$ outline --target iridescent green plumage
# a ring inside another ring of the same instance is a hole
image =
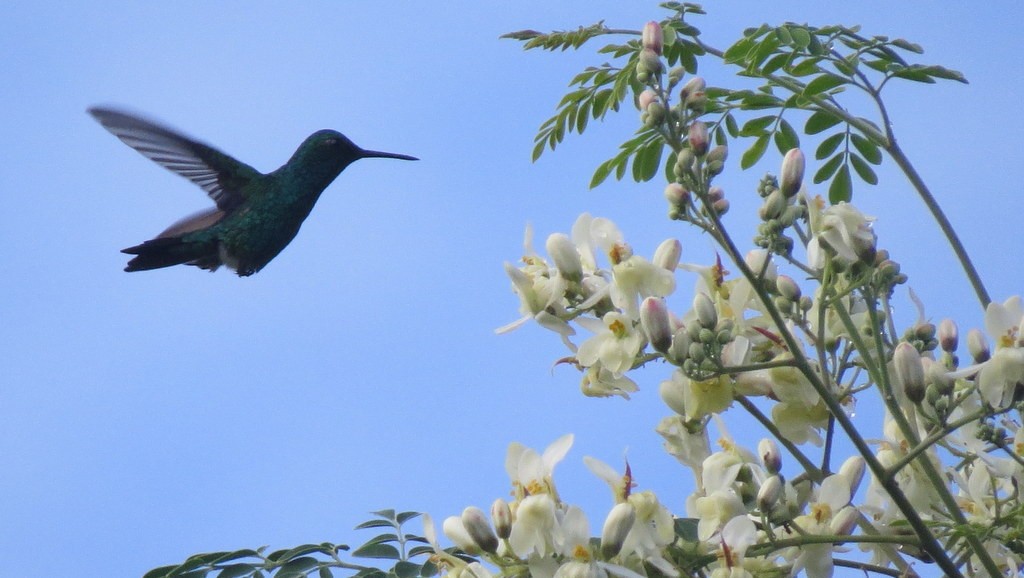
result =
[[[217,150],[139,117],[107,108],[92,108],[88,111],[109,131],[143,155],[199,185],[216,202],[216,207],[180,220],[153,239],[121,251],[136,256],[129,261],[125,271],[149,270],[180,264],[193,265],[212,271],[223,265],[233,268],[239,276],[248,276],[260,270],[283,250],[296,235],[323,191],[350,163],[363,158],[390,158],[418,160],[410,156],[362,149],[336,130],[321,130],[308,137],[284,166],[266,175]]]

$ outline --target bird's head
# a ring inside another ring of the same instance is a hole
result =
[[[293,158],[308,166],[313,165],[322,167],[339,172],[355,161],[364,158],[392,158],[406,160],[419,160],[411,156],[363,149],[339,132],[334,130],[326,129],[315,132],[300,145]]]

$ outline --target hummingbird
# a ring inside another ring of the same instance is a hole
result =
[[[156,163],[188,179],[204,190],[214,202],[215,206],[177,221],[154,238],[121,251],[134,256],[124,270],[130,272],[187,264],[211,271],[225,265],[241,276],[249,276],[262,269],[292,241],[323,191],[354,161],[367,158],[419,159],[407,155],[363,149],[336,130],[320,130],[305,139],[288,161],[275,171],[265,174],[211,147],[151,121],[112,108],[94,107],[87,111],[105,128],[126,144]]]

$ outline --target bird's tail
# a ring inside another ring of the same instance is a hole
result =
[[[180,264],[193,265],[211,271],[216,270],[221,264],[215,244],[184,241],[181,237],[159,237],[135,246],[124,249],[120,252],[136,256],[128,262],[124,270],[130,272],[162,268]]]

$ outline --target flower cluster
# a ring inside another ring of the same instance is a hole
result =
[[[656,362],[671,371],[658,390],[672,414],[656,425],[666,450],[694,473],[695,489],[686,502],[692,555],[710,557],[695,565],[717,576],[773,575],[781,568],[816,578],[832,575],[837,552],[855,542],[863,553],[844,564],[882,573],[913,575],[915,563],[935,561],[946,574],[1017,576],[1024,572],[1024,351],[1024,307],[1018,297],[986,305],[985,329],[968,331],[966,344],[973,363],[960,364],[958,330],[953,320],[931,323],[911,290],[921,315],[901,333],[890,313],[897,287],[909,281],[889,252],[879,247],[871,218],[849,202],[828,203],[805,188],[806,157],[798,147],[785,152],[778,178],[768,174],[757,186],[759,223],[751,252],[740,254],[722,219],[731,206],[714,178],[723,171],[729,151],[703,118],[713,92],[699,76],[683,82],[684,70],[666,66],[678,29],[651,22],[644,28],[632,71],[643,134],[664,141],[672,150],[665,193],[669,219],[689,224],[715,241],[722,251],[710,265],[681,263],[681,244],[674,238],[664,241],[649,260],[635,254],[611,220],[580,215],[569,234],[554,233],[546,239],[547,258],[532,251],[529,229],[522,267],[505,264],[524,317],[498,331],[510,330],[531,319],[559,334],[572,355],[561,360],[582,370],[582,391],[589,396],[630,395],[638,391],[638,368]],[[583,514],[562,506],[544,477],[530,477],[533,489],[515,494],[519,516],[531,529],[509,534],[505,554],[520,558],[572,555],[565,545],[580,542],[575,532]],[[724,417],[740,409],[770,434],[753,453],[728,436]],[[868,397],[881,413],[881,431],[868,435],[855,420],[856,399]],[[667,575],[680,571],[680,559],[652,549],[631,554]],[[695,277],[686,311],[670,308],[680,271]],[[594,576],[615,571],[594,561],[593,552],[581,546],[578,570],[557,569]],[[711,451],[710,425],[718,424],[721,450]],[[629,514],[612,511],[608,519],[633,521],[641,509]],[[670,552],[685,540],[657,542]],[[850,458],[838,460],[839,444],[853,452]],[[871,473],[865,489],[858,493],[864,473]],[[510,469],[523,488],[529,482]],[[716,106],[729,109],[728,96]]]
[[[605,518],[599,543],[592,542],[588,519],[583,510],[561,500],[553,478],[554,467],[566,456],[574,440],[571,434],[554,441],[542,454],[517,443],[510,444],[506,460],[506,469],[511,479],[513,500],[509,502],[499,498],[491,506],[489,522],[485,513],[477,507],[467,507],[461,515],[446,518],[442,526],[444,534],[464,552],[483,557],[505,573],[520,574],[525,570],[534,578],[644,578],[652,568],[663,576],[677,577],[680,573],[666,557],[669,548],[676,540],[673,517],[651,491],[635,492],[628,466],[625,474],[620,474],[606,464],[593,458],[585,458],[587,467],[611,486],[615,501]],[[440,548],[432,522],[428,516],[425,520],[425,533],[440,564],[448,569],[450,576],[463,576],[466,572],[477,578],[489,578],[492,573],[478,563],[468,563]]]

